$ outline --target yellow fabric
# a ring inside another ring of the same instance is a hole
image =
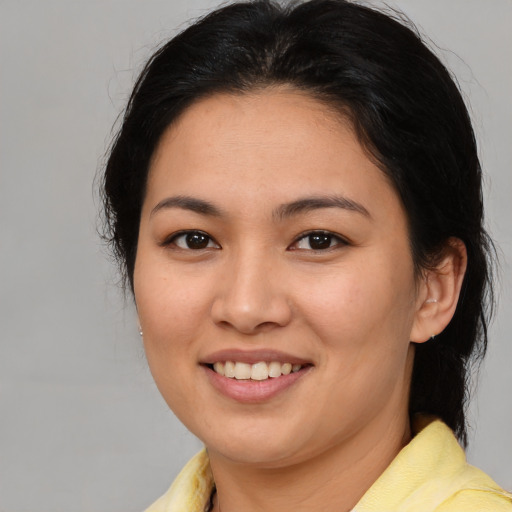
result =
[[[485,473],[466,462],[465,454],[451,431],[442,421],[429,417],[420,417],[414,425],[416,434],[408,445],[404,447],[390,465],[365,494],[356,506],[353,512],[512,512],[512,495],[503,490]]]
[[[417,433],[409,444],[403,448],[385,471],[365,494],[355,507],[352,512],[512,512],[512,494],[503,490],[488,476],[477,468],[467,464],[464,453],[450,429],[439,420],[422,416],[415,425]],[[214,484],[206,451],[202,450],[182,470],[167,493],[150,507],[146,512],[204,512],[208,504]]]
[[[205,512],[210,500],[210,496],[214,486],[213,478],[210,469],[208,455],[204,449],[190,460],[181,471],[166,494],[149,507],[145,512]]]

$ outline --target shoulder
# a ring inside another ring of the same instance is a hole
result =
[[[470,465],[466,464],[461,470],[460,474],[453,477],[452,482],[452,493],[436,510],[436,512],[451,512],[466,511],[470,512],[474,511],[483,512],[512,512],[512,494],[504,490],[482,471]]]
[[[464,452],[450,429],[440,420],[430,417],[420,417],[415,424],[416,434],[409,444],[405,446],[382,475],[366,493],[352,512],[512,512],[512,495],[504,490],[482,471],[468,464]]]

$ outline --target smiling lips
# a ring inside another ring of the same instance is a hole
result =
[[[201,362],[210,383],[218,392],[227,397],[241,403],[253,404],[267,402],[290,388],[294,388],[297,382],[310,373],[314,366],[313,362],[288,353],[266,349],[247,351],[235,349],[226,349],[208,355]]]
[[[251,364],[243,362],[234,362],[229,360],[224,362],[215,362],[212,367],[215,372],[220,375],[231,379],[242,380],[263,381],[272,378],[277,378],[282,376],[297,372],[302,368],[302,364],[283,363],[276,361],[267,362],[261,361]]]

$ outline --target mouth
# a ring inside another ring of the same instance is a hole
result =
[[[304,368],[312,365],[306,364],[293,364],[289,362],[271,361],[259,361],[252,364],[238,361],[227,360],[225,361],[216,361],[215,363],[205,365],[219,375],[230,379],[252,381],[263,381],[277,378],[298,372]]]
[[[221,394],[240,403],[251,404],[259,404],[269,401],[291,389],[296,389],[314,367],[313,362],[291,354],[271,349],[248,350],[226,349],[209,354],[200,362],[212,387]]]

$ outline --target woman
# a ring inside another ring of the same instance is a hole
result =
[[[464,102],[449,73],[412,30],[382,13],[343,0],[315,0],[284,8],[268,1],[233,4],[213,12],[167,43],[151,58],[136,85],[106,167],[104,193],[109,238],[134,295],[148,362],[159,389],[173,411],[206,446],[184,469],[169,491],[149,511],[251,511],[255,510],[404,511],[512,510],[512,498],[481,471],[468,465],[454,435],[466,444],[465,406],[468,363],[486,349],[490,286],[490,242],[482,225],[481,174],[473,132]]]

